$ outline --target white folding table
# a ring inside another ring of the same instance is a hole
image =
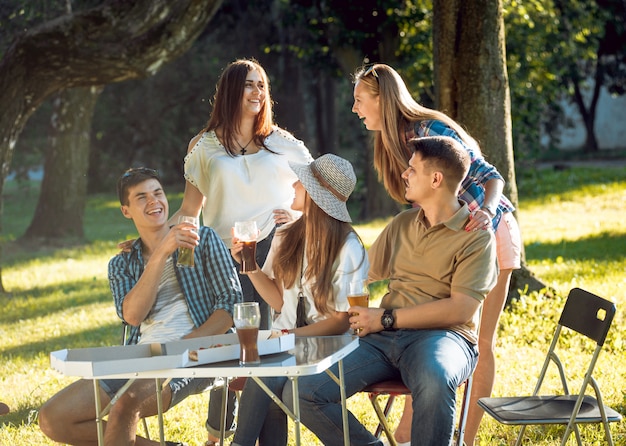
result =
[[[240,366],[237,361],[227,361],[202,365],[194,367],[171,367],[154,369],[150,367],[158,367],[159,362],[139,361],[142,365],[133,370],[113,371],[106,368],[106,361],[112,362],[120,350],[139,346],[120,346],[85,349],[84,359],[81,355],[81,349],[77,349],[72,352],[72,361],[68,360],[68,350],[52,352],[51,359],[54,367],[65,375],[93,379],[94,386],[99,445],[103,444],[104,431],[102,422],[116,398],[103,410],[100,399],[99,381],[103,379],[129,379],[129,383],[118,392],[118,396],[136,379],[155,379],[157,384],[159,433],[161,445],[164,445],[163,412],[160,392],[163,379],[192,377],[196,378],[224,378],[227,386],[229,379],[239,377],[249,377],[255,380],[286,413],[295,423],[295,443],[300,446],[300,415],[298,381],[299,377],[326,372],[340,387],[344,433],[344,445],[349,446],[349,433],[342,359],[358,347],[358,337],[346,336],[299,337],[295,338],[295,348],[284,353],[261,356],[261,364],[253,366]],[[293,411],[289,410],[261,381],[260,377],[278,377],[287,376],[293,385]],[[334,363],[338,363],[339,376],[334,375],[329,369]],[[224,444],[223,415],[220,444]],[[91,367],[97,362],[99,367]]]

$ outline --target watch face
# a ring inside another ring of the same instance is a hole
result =
[[[381,319],[381,323],[385,329],[393,328],[392,327],[394,322],[394,318],[392,314],[388,313],[384,313]]]

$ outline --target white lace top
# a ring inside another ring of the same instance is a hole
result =
[[[212,227],[222,239],[227,247],[231,247],[231,229],[236,221],[255,220],[260,231],[259,241],[265,239],[274,228],[273,209],[289,209],[294,197],[293,183],[298,179],[289,166],[288,161],[309,164],[313,159],[304,143],[286,131],[277,127],[265,140],[266,146],[276,153],[262,150],[255,154],[230,156],[220,142],[214,131],[204,133],[185,158],[185,179],[197,188],[205,197],[202,213],[203,225]]]

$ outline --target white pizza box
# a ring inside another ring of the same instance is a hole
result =
[[[52,368],[67,376],[78,376],[88,378],[117,374],[179,368],[230,360],[239,358],[239,347],[237,334],[220,335],[194,338],[160,344],[156,343],[125,346],[67,349],[51,352],[50,357]],[[268,330],[259,330],[259,355],[267,355],[286,351],[295,347],[295,336],[291,334],[271,339],[268,339],[272,332]],[[199,354],[199,361],[189,361],[189,350],[198,350]],[[207,348],[216,344],[225,344],[222,348]],[[199,350],[205,348],[209,351]]]
[[[211,343],[205,343],[195,348],[191,348],[183,352],[183,367],[192,367],[204,364],[214,363],[238,359],[240,355],[240,348],[237,334],[228,334],[224,335],[210,337]],[[280,336],[269,338],[272,334],[272,330],[260,330],[258,337],[258,347],[259,355],[261,356],[284,352],[295,348],[295,335],[292,333]],[[189,358],[189,350],[197,350],[198,361],[194,361]]]
[[[78,376],[88,378],[121,373],[177,368],[182,366],[182,355],[164,355],[163,350],[164,344],[143,344],[139,345],[71,349],[55,351],[50,354],[50,359],[52,368],[67,376]]]

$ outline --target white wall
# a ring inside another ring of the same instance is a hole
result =
[[[597,108],[595,126],[595,132],[599,147],[602,150],[626,149],[626,96],[617,96],[613,97],[607,92],[605,88],[602,88],[599,99]],[[558,147],[563,150],[577,150],[581,149],[585,142],[585,132],[581,117],[576,106],[570,103],[565,103],[563,106],[567,116],[575,123],[575,128],[563,128],[561,136],[561,141]]]

